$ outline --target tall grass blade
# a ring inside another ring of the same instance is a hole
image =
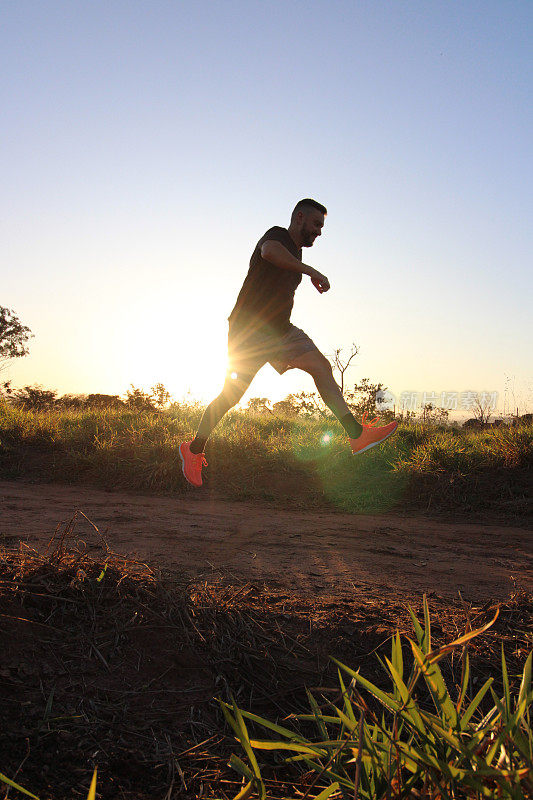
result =
[[[333,657],[330,658],[339,667],[356,680],[355,681],[366,689],[386,707],[393,711],[399,712],[400,708],[400,704],[390,695],[380,689],[362,676]]]
[[[345,712],[350,719],[355,723],[356,719],[350,699],[350,696],[346,688],[343,680],[341,671],[338,669],[338,674],[339,682],[342,694],[344,701],[344,706]]]
[[[331,796],[335,792],[339,791],[339,782],[335,782],[318,794],[313,800],[325,800]]]
[[[532,673],[532,668],[533,650],[529,655],[526,661],[523,672],[522,677],[521,683],[519,691],[518,702],[520,705],[524,698],[528,696],[531,691]]]
[[[242,714],[236,704],[234,699],[232,699],[233,704],[232,706],[235,716],[233,717],[225,703],[221,703],[223,713],[227,721],[233,729],[243,748],[250,762],[253,771],[255,784],[261,799],[262,800],[266,797],[266,791],[262,779],[258,763],[252,749],[247,729]]]
[[[408,689],[392,664],[386,659],[385,659],[394,681],[403,704],[404,712],[408,719],[416,730],[425,737],[426,731],[422,718],[414,701]]]
[[[480,628],[468,631],[460,637],[428,654],[428,661],[437,662],[450,653],[458,647],[464,645],[474,638],[480,635],[493,625],[499,615],[499,608],[498,608],[493,618]]]
[[[461,688],[456,707],[457,712],[460,713],[461,708],[465,699],[470,675],[470,671],[468,651],[465,648],[463,652],[462,661]]]
[[[455,729],[458,724],[458,718],[456,709],[450,697],[440,669],[436,663],[428,660],[417,646],[414,641],[409,640],[415,657],[432,696],[436,709],[451,727]]]
[[[471,718],[479,706],[488,690],[492,685],[494,679],[491,677],[484,683],[468,706],[460,720],[460,727],[461,731],[465,731]]]
[[[427,655],[431,652],[431,623],[426,593],[423,596],[423,608],[425,629],[423,643],[421,648],[423,652]]]
[[[328,749],[323,747],[307,745],[303,745],[296,742],[287,742],[267,740],[250,740],[251,747],[264,751],[276,750],[291,751],[308,755],[320,757],[328,757]],[[326,742],[328,746],[332,742]]]
[[[424,636],[424,631],[420,624],[419,620],[409,605],[408,610],[410,615],[415,633],[419,646],[423,646]]]
[[[314,697],[310,691],[306,689],[308,700],[312,710],[318,728],[322,739],[327,739],[328,735],[327,728],[322,718],[322,715]]]
[[[253,782],[255,777],[254,775],[247,765],[236,755],[232,754],[229,763],[232,768],[244,777],[247,778]]]
[[[397,673],[403,681],[403,656],[399,631],[397,631],[392,641],[392,653],[391,660],[394,667]]]
[[[253,791],[254,785],[254,781],[249,781],[238,793],[232,800],[247,800],[251,795]]]
[[[1,773],[0,774],[0,781],[1,781],[10,787],[14,788],[19,791],[35,800],[39,800],[39,798],[18,784],[14,782]]]
[[[95,767],[92,778],[89,790],[87,797],[87,800],[95,800],[96,796],[97,774],[97,768]]]
[[[503,641],[501,644],[502,681],[503,679],[505,710],[505,722],[507,722],[511,713],[510,692],[508,672],[507,667],[504,650]]]
[[[261,798],[265,796],[265,792],[258,763],[250,743],[248,732],[241,713],[234,699],[232,698],[233,707],[238,734],[247,755],[250,761],[254,774],[262,788],[260,794]]]
[[[294,731],[279,725],[257,715],[241,709],[240,713],[247,719],[256,723],[292,740],[299,741],[303,741],[302,737],[300,736]],[[230,706],[223,701],[219,701],[223,711],[224,709],[229,710]],[[301,715],[303,719],[306,715]]]

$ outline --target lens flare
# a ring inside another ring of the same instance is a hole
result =
[[[346,435],[340,427],[334,428],[332,422],[322,419],[297,417],[284,422],[297,469],[310,480],[325,500],[340,511],[352,513],[384,513],[391,511],[408,490],[410,485],[409,472],[395,471],[395,446],[387,443],[381,448],[375,448],[361,456],[353,457]]]

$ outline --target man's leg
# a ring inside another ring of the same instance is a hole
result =
[[[245,374],[230,373],[226,379],[222,392],[212,402],[205,411],[196,435],[192,442],[183,442],[178,449],[182,463],[184,476],[192,485],[198,487],[202,486],[202,467],[207,464],[203,451],[206,441],[215,427],[227,411],[235,405],[241,398],[250,384],[255,374],[253,370]],[[231,374],[236,375],[232,379]]]
[[[227,412],[239,402],[251,383],[257,372],[252,372],[245,374],[231,373],[227,377],[222,390],[218,397],[214,399],[206,409],[204,413],[195,437],[190,445],[190,449],[193,454],[198,454],[203,452],[207,440],[216,426]],[[230,375],[236,375],[233,379]]]
[[[311,350],[291,360],[290,365],[308,372],[313,378],[317,389],[323,401],[340,422],[346,431],[350,439],[355,439],[360,436],[364,427],[356,420],[345,401],[340,389],[334,378],[331,365],[327,358],[317,350]]]
[[[333,376],[331,365],[327,359],[317,350],[311,350],[298,357],[291,359],[290,366],[302,369],[312,375],[319,393],[326,404],[339,420],[347,432],[353,454],[361,453],[383,442],[397,430],[398,423],[393,421],[384,426],[374,427],[373,422],[365,423],[366,412],[361,425],[351,413]]]

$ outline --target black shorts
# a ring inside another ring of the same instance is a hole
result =
[[[252,378],[263,365],[269,362],[279,374],[283,374],[286,370],[293,367],[291,361],[305,353],[313,351],[320,352],[314,343],[304,331],[291,324],[287,332],[280,335],[270,333],[258,332],[251,334],[236,330],[230,325],[228,337],[228,366],[227,373],[234,377]]]

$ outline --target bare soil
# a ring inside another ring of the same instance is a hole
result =
[[[501,610],[495,626],[471,646],[475,675],[481,680],[498,673],[503,642],[511,675],[518,675],[533,638],[533,537],[529,528],[399,515],[354,515],[325,511],[286,510],[274,503],[228,502],[199,491],[177,498],[103,491],[87,487],[0,481],[0,706],[3,710],[0,744],[0,770],[45,800],[67,797],[85,798],[94,766],[99,768],[99,796],[106,800],[147,800],[151,798],[231,798],[239,790],[239,779],[227,765],[230,753],[243,754],[225,726],[214,698],[236,696],[241,706],[273,719],[306,708],[305,688],[337,685],[329,655],[334,655],[378,683],[383,679],[374,653],[388,644],[393,631],[410,631],[407,601],[420,613],[421,593],[429,593],[435,642],[449,641],[463,630],[467,615],[474,628]],[[304,787],[270,774],[269,797],[300,796]],[[450,684],[456,683],[458,666],[453,660],[442,664]]]
[[[432,591],[449,598],[459,595],[476,602],[505,597],[516,587],[533,592],[533,536],[530,528],[463,522],[450,523],[424,516],[358,515],[332,512],[284,510],[274,503],[231,502],[214,499],[199,492],[186,497],[156,497],[104,491],[78,486],[45,485],[0,481],[0,543],[21,540],[40,548],[48,542],[58,524],[70,520],[76,509],[81,509],[104,535],[113,551],[134,554],[151,565],[191,577],[220,571],[233,578],[256,581],[308,595],[339,593],[365,597],[410,596]],[[76,536],[92,546],[95,533],[83,518],[77,523]]]

